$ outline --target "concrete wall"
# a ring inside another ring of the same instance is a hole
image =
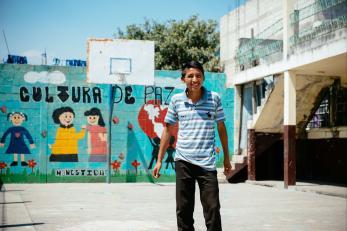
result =
[[[347,1],[329,1],[299,0],[289,1],[249,0],[243,5],[230,12],[221,18],[220,29],[221,64],[224,66],[227,77],[227,86],[244,83],[263,78],[263,77],[281,73],[286,70],[295,69],[298,73],[305,74],[318,75],[321,73],[328,76],[345,76],[346,46],[346,40],[347,34],[345,13],[347,8]],[[255,41],[261,41],[265,39],[268,43],[254,47],[254,51],[250,42],[252,28],[253,28]],[[285,2],[292,6],[289,11],[289,18],[283,18]],[[288,55],[286,59],[282,60],[282,42],[288,50],[284,49]],[[298,18],[294,20],[294,10],[300,10]],[[255,60],[251,58],[252,55],[260,59]],[[282,40],[285,33],[287,38]],[[242,49],[237,50],[241,45]]]
[[[227,77],[227,82],[231,82],[237,72],[239,72],[239,68],[236,61],[236,54],[239,47],[241,38],[251,38],[251,29],[253,28],[255,36],[270,26],[276,21],[282,18],[282,1],[261,0],[248,0],[244,4],[222,17],[220,21],[220,46],[221,64],[225,67],[224,71]],[[249,113],[241,109],[247,102],[241,102],[241,87],[237,86],[239,90],[235,92],[236,96],[235,102],[234,121],[235,126],[234,141],[239,140],[244,140],[240,143],[240,147],[235,147],[234,152],[242,152],[246,147],[246,131],[243,129],[247,128],[247,122],[242,124],[242,121],[246,121],[247,118],[240,119],[241,114],[244,113],[246,117]],[[227,85],[234,88],[231,84]]]
[[[220,25],[220,33],[221,61],[225,68],[225,72],[229,78],[233,78],[233,74],[239,71],[239,67],[237,67],[235,57],[239,44],[239,38],[251,38],[251,29],[253,28],[255,37],[261,32],[262,32],[274,23],[282,18],[282,7],[283,1],[259,0],[249,0],[243,5],[242,5],[221,18]],[[272,36],[262,39],[278,39],[278,37],[270,37]]]
[[[156,162],[155,156],[157,155],[164,118],[172,95],[182,91],[184,87],[180,80],[180,73],[176,71],[155,71],[155,86],[116,86],[115,90],[114,109],[111,118],[111,128],[108,122],[110,118],[110,85],[86,84],[86,68],[71,67],[18,65],[0,64],[0,139],[0,176],[4,182],[105,182],[108,171],[108,145],[111,141],[111,149],[110,182],[136,182],[153,180],[149,175]],[[226,124],[229,135],[229,150],[233,150],[233,110],[234,90],[225,88],[225,75],[218,73],[206,73],[205,87],[221,94],[223,104],[227,119]],[[172,163],[175,147],[175,140],[163,160],[162,175],[159,181],[175,181],[175,175]],[[216,137],[216,148],[217,166],[221,166],[223,161],[220,140]],[[93,115],[98,111],[105,122],[104,126],[92,126]],[[73,125],[66,129],[60,128],[62,123],[66,123],[71,120]],[[19,163],[15,166],[10,165],[17,158]],[[59,154],[76,154],[74,155],[65,155],[63,160]],[[21,165],[22,158],[29,166]],[[155,100],[159,100],[160,104],[154,104]],[[84,116],[92,111],[92,115]],[[112,138],[109,139],[110,130]],[[66,107],[72,108],[66,111]]]

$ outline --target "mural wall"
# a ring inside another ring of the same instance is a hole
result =
[[[0,174],[2,181],[7,182],[123,182],[154,182],[150,174],[157,160],[164,118],[172,95],[186,89],[180,80],[180,71],[155,71],[155,86],[113,85],[114,98],[112,105],[111,100],[112,85],[86,84],[86,69],[81,67],[42,66],[0,64]],[[207,73],[204,85],[209,89],[218,92],[222,97],[222,102],[227,118],[226,124],[229,136],[229,151],[234,150],[233,143],[233,89],[225,89],[225,75],[220,73]],[[168,182],[175,180],[174,159],[176,140],[176,136],[172,136],[163,162],[162,175],[159,181]],[[223,161],[221,143],[217,137],[215,147],[218,166],[222,166]]]

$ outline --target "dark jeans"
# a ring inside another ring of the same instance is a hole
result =
[[[217,176],[217,171],[208,171],[198,166],[179,160],[181,161],[176,161],[176,210],[178,230],[181,231],[194,231],[194,221],[193,216],[195,200],[195,183],[197,180],[200,191],[200,198],[203,208],[203,212],[206,226],[208,231],[222,231],[220,213],[219,190]]]

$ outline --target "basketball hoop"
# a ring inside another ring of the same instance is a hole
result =
[[[126,40],[118,39],[114,40],[110,39],[89,39],[87,47],[88,60],[87,65],[87,83],[110,84],[120,84],[143,85],[154,85],[154,41],[136,40]]]
[[[86,75],[88,83],[108,84],[110,88],[109,113],[109,117],[108,126],[109,130],[108,135],[108,140],[112,141],[112,119],[115,103],[114,99],[115,95],[116,84],[147,85],[154,85],[154,41],[130,40],[123,40],[119,39],[115,40],[109,39],[88,39],[87,46],[87,62]],[[108,142],[108,146],[107,173],[106,179],[107,183],[111,183],[111,171],[110,167],[112,152],[112,147],[111,142]]]

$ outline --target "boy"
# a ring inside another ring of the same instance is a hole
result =
[[[220,212],[219,192],[215,162],[215,122],[216,122],[219,135],[222,144],[224,156],[224,174],[228,175],[231,171],[231,167],[229,158],[227,133],[224,122],[225,118],[221,103],[221,99],[217,93],[209,91],[203,87],[204,75],[204,71],[202,65],[198,62],[192,61],[183,66],[181,79],[187,86],[185,92],[174,95],[171,100],[165,120],[166,125],[161,138],[160,148],[158,156],[158,160],[152,174],[156,178],[160,177],[159,173],[162,165],[162,161],[176,121],[179,121],[178,139],[177,139],[175,160],[176,164],[176,210],[178,230],[181,231],[187,230],[191,231],[194,230],[194,221],[193,217],[195,198],[195,183],[197,180],[200,190],[200,195],[204,213],[206,228],[210,231],[217,231],[222,230]]]

